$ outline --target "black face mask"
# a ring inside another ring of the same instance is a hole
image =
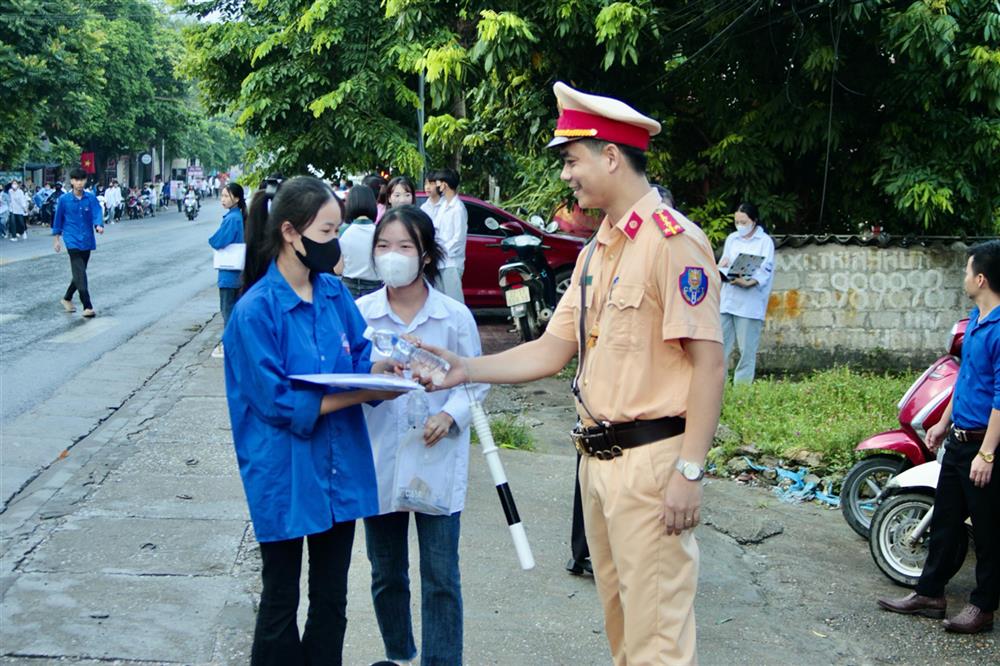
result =
[[[297,250],[295,252],[300,261],[313,272],[322,273],[332,273],[334,268],[341,258],[341,250],[338,239],[334,238],[324,243],[319,243],[304,236],[300,236],[306,253],[304,255]]]

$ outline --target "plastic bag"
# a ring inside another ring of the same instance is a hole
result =
[[[423,428],[411,427],[397,452],[390,511],[410,511],[433,515],[450,515],[458,450],[458,439],[447,437],[440,440],[432,447],[428,447],[423,441]]]

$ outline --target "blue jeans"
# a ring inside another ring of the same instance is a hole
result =
[[[420,553],[422,638],[420,666],[461,666],[463,657],[463,618],[458,550],[460,527],[460,511],[448,516],[434,516],[414,512]],[[408,542],[407,536],[410,513],[398,512],[364,519],[367,551],[372,570],[372,596],[377,619],[388,660],[410,660],[416,656],[410,608]]]
[[[220,303],[220,310],[222,315],[224,326],[228,321],[235,305],[239,297],[239,288],[231,288],[219,287]]]
[[[764,321],[723,313],[721,319],[724,348],[724,357],[727,368],[734,341],[739,348],[740,356],[734,374],[733,380],[734,384],[743,383],[752,383],[755,374],[756,356]]]

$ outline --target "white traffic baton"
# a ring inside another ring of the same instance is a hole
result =
[[[521,568],[525,570],[534,569],[535,563],[526,534],[515,504],[492,434],[487,416],[481,404],[476,400],[467,384],[466,389],[471,405],[472,421],[500,499],[514,544]]]

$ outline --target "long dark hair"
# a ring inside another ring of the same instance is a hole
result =
[[[345,222],[352,222],[356,219],[361,218],[367,218],[374,222],[377,215],[377,208],[376,199],[371,188],[363,185],[356,185],[350,189],[346,198],[345,210],[346,208]]]
[[[295,230],[302,233],[310,226],[321,208],[332,199],[338,203],[343,215],[343,204],[328,185],[313,176],[297,176],[277,184],[276,191],[272,195],[268,190],[275,190],[275,179],[268,179],[264,185],[271,185],[258,190],[253,196],[246,221],[246,257],[242,278],[244,294],[268,271],[270,265],[277,257],[284,243],[281,228],[284,221],[290,222]]]
[[[432,281],[439,275],[438,264],[444,259],[444,252],[437,242],[435,236],[435,230],[431,218],[416,205],[404,205],[387,209],[376,229],[372,247],[372,255],[374,259],[374,250],[384,229],[393,222],[400,222],[404,227],[419,250],[421,261],[425,256],[431,260],[426,264],[420,262],[422,272],[425,277]]]
[[[242,214],[244,222],[245,224],[248,217],[247,207],[245,197],[244,188],[234,181],[230,181],[224,188],[237,201],[236,206]]]
[[[413,183],[407,176],[398,176],[391,179],[385,188],[385,200],[384,202],[387,207],[390,206],[390,199],[393,192],[397,186],[401,185],[411,194],[411,202],[416,202],[416,191]]]
[[[743,213],[754,222],[755,226],[759,227],[766,233],[766,229],[761,219],[756,205],[750,202],[741,202],[735,211]]]

